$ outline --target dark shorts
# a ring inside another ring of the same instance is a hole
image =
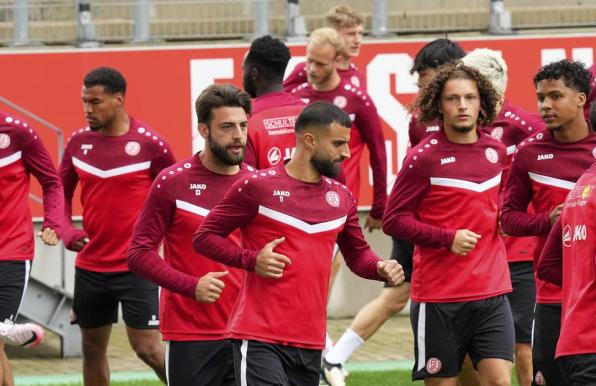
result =
[[[0,322],[14,322],[18,314],[18,311],[23,300],[29,277],[31,261],[0,261]]]
[[[596,385],[596,354],[579,354],[581,355],[564,356],[557,359],[557,360],[567,381],[567,385],[572,386]]]
[[[75,273],[73,312],[71,323],[78,324],[82,328],[95,328],[115,323],[118,319],[118,304],[122,304],[123,320],[128,327],[140,329],[159,329],[159,311],[158,286],[131,272],[94,272],[76,268]]]
[[[532,346],[533,376],[533,385],[566,385],[565,379],[562,372],[556,362],[555,357],[556,346],[559,338],[560,332],[561,308],[561,304],[536,304]]]
[[[234,373],[232,343],[228,340],[216,340],[214,341],[168,341],[166,348],[166,373],[169,386],[236,386]]]
[[[475,368],[482,359],[495,358],[513,361],[514,355],[514,331],[513,322],[507,296],[501,295],[496,297],[468,302],[444,303],[420,303],[412,301],[410,316],[414,333],[415,345],[415,363],[412,376],[413,380],[420,380],[430,377],[454,377],[458,375],[467,353],[470,357]]]
[[[293,347],[255,341],[239,340],[233,340],[234,364],[237,384],[244,386],[319,386],[319,371],[321,364],[321,351]]]
[[[532,327],[534,316],[534,311],[536,296],[536,289],[534,279],[533,263],[531,262],[517,262],[509,264],[513,292],[508,294],[508,298],[511,308],[515,329],[515,339],[516,343],[531,343],[532,337]]]
[[[412,273],[413,267],[413,255],[414,245],[406,241],[392,238],[392,250],[391,259],[397,260],[397,261],[403,268],[405,277],[404,282],[411,282]],[[388,284],[385,284],[385,288],[389,286]]]

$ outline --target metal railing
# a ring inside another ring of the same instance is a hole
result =
[[[324,25],[324,14],[330,7],[342,2],[350,5],[365,15],[365,27],[367,32],[377,35],[401,33],[430,33],[450,31],[487,31],[494,21],[510,19],[512,29],[592,26],[596,25],[596,0],[575,0],[571,3],[556,0],[370,0],[83,0],[0,0],[0,45],[23,45],[38,42],[46,44],[74,44],[83,40],[106,42],[145,42],[155,40],[186,40],[246,38],[269,32],[281,36],[296,30],[296,25],[287,26],[298,19],[310,31]],[[500,10],[502,19],[494,19],[495,9]],[[298,33],[304,34],[304,28],[298,28]],[[287,11],[299,9],[299,14]]]

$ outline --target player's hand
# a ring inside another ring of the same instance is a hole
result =
[[[370,232],[381,228],[381,219],[377,219],[373,217],[369,216],[371,215],[369,214],[366,219],[364,227],[364,229],[369,231]]]
[[[499,218],[498,223],[498,231],[501,237],[505,238],[507,237],[511,237],[506,233],[505,233],[502,227],[502,222]]]
[[[550,224],[553,225],[559,218],[561,214],[564,204],[560,204],[553,209],[549,215]]]
[[[481,235],[475,233],[467,229],[460,229],[456,231],[455,237],[453,243],[451,247],[451,251],[456,254],[464,256],[474,248],[481,237]]]
[[[50,227],[47,227],[42,230],[37,232],[37,236],[40,237],[43,242],[48,245],[55,245],[57,244],[59,239],[55,231],[55,230]]]
[[[387,283],[391,286],[396,286],[402,284],[405,278],[405,275],[402,267],[396,260],[391,259],[383,261],[379,261],[377,264],[377,273],[382,277],[386,279]]]
[[[74,242],[71,249],[72,250],[78,252],[82,250],[89,241],[89,238],[87,237],[83,237]]]
[[[224,277],[230,273],[227,270],[222,272],[210,272],[200,278],[198,282],[197,286],[195,290],[195,300],[201,303],[213,303],[218,300],[222,292],[225,287],[225,284],[220,278]]]
[[[287,256],[274,252],[273,249],[283,242],[286,238],[282,237],[272,241],[264,246],[258,254],[256,258],[255,273],[263,277],[279,279],[283,276],[283,271],[286,266],[291,264],[291,260]]]

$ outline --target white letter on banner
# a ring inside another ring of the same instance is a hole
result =
[[[397,134],[397,144],[396,148],[398,164],[397,169],[401,169],[401,164],[407,150],[409,140],[408,133],[408,126],[410,114],[404,106],[393,96],[392,86],[396,94],[414,94],[418,92],[416,84],[416,77],[409,73],[414,61],[408,54],[379,54],[367,65],[367,80],[368,92],[376,105],[380,116]],[[390,189],[395,177],[392,173],[392,154],[388,153],[388,189]],[[395,74],[396,82],[391,82],[391,74]],[[388,150],[393,147],[387,146]]]
[[[197,126],[198,124],[195,109],[195,102],[200,93],[207,87],[214,83],[215,79],[233,79],[234,76],[233,59],[228,58],[224,59],[193,59],[190,61],[191,101],[191,113],[192,125],[191,129],[192,141],[192,153],[194,154],[198,151],[203,149],[204,145],[204,140],[198,133]]]
[[[557,48],[553,49],[541,49],[541,65],[543,66],[550,63],[564,59],[568,56],[565,48]],[[585,48],[572,48],[572,59],[582,62],[588,68],[593,65],[594,59],[593,48],[589,47]]]
[[[305,61],[306,58],[303,56],[298,56],[294,57],[295,56],[291,57],[286,68],[284,75],[284,79],[286,79],[292,72],[297,65]]]

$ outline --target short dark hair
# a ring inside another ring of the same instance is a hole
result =
[[[419,73],[429,68],[436,69],[443,65],[463,58],[466,54],[464,50],[456,43],[446,38],[441,38],[432,41],[425,45],[417,54],[414,60],[414,63],[410,71],[410,74]]]
[[[117,70],[110,67],[98,67],[87,74],[84,78],[83,82],[85,87],[89,88],[98,85],[104,86],[105,92],[111,94],[120,93],[125,94],[127,85],[124,76]]]
[[[421,92],[414,103],[413,108],[419,111],[419,118],[423,122],[443,121],[443,116],[439,109],[442,92],[447,81],[455,79],[468,79],[475,82],[479,93],[481,108],[477,123],[480,126],[486,126],[495,118],[496,112],[495,110],[499,97],[489,80],[484,77],[477,69],[463,65],[461,62],[444,65],[439,71],[432,81]]]
[[[352,124],[352,121],[346,112],[334,104],[324,101],[318,101],[309,105],[301,112],[296,121],[295,128],[296,134],[308,128],[313,128],[318,129],[327,128],[334,122],[346,128],[351,128]]]
[[[543,80],[555,80],[562,79],[566,87],[572,88],[579,92],[584,93],[587,98],[591,90],[590,85],[592,78],[591,73],[582,62],[565,59],[542,66],[533,79],[534,86],[536,87],[539,82]]]
[[[195,106],[198,122],[209,125],[212,119],[212,110],[221,107],[241,107],[249,116],[251,112],[251,98],[246,92],[230,84],[212,84],[203,90],[196,100]]]
[[[265,35],[254,40],[251,45],[244,62],[253,66],[260,70],[259,74],[265,78],[271,78],[268,74],[272,75],[279,80],[283,79],[284,74],[288,63],[291,57],[290,51],[286,45],[278,39],[274,38],[269,35]]]

